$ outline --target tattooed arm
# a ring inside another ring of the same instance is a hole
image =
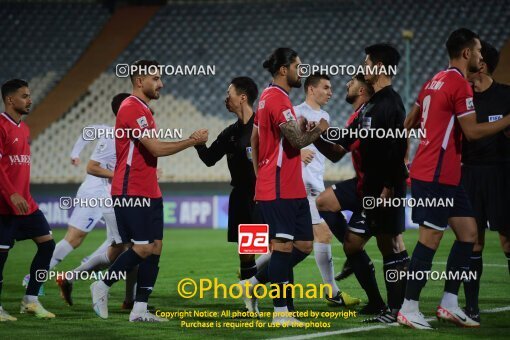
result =
[[[280,129],[285,137],[293,147],[297,149],[301,149],[306,146],[314,142],[322,133],[328,129],[329,125],[325,119],[321,119],[319,123],[315,127],[309,131],[303,131],[303,130],[297,120],[291,120],[287,122],[280,125]]]

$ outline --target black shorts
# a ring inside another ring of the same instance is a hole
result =
[[[252,191],[238,188],[234,188],[231,193],[229,198],[228,219],[228,242],[238,242],[238,228],[239,224],[256,224],[261,222],[259,217],[258,219],[256,205],[254,199],[254,194]]]
[[[9,249],[13,247],[15,241],[19,241],[52,234],[51,229],[43,213],[39,209],[29,215],[0,215],[0,249]]]
[[[118,226],[118,230],[123,243],[146,244],[152,243],[156,240],[163,240],[163,202],[162,198],[150,198],[150,205],[139,207],[114,207],[115,214]],[[128,198],[133,199],[139,199],[142,201],[147,197],[131,196],[113,196],[114,199]]]
[[[366,223],[362,207],[362,202],[357,191],[357,184],[358,180],[357,177],[334,184],[332,187],[333,190],[342,210],[347,210],[353,212],[348,223],[348,229],[354,233],[363,234],[371,234]]]
[[[376,207],[372,209],[363,209],[366,217],[366,223],[371,235],[377,235],[382,234],[395,236],[401,234],[405,231],[405,208],[404,203],[398,206],[386,207]],[[378,198],[382,192],[383,188],[383,184],[379,184],[375,185],[365,185],[363,189],[364,191],[364,202],[368,198]],[[405,179],[400,181],[393,188],[393,198],[405,200],[407,187]]]
[[[412,179],[411,186],[412,197],[417,200],[434,199],[442,203],[435,206],[416,206],[412,208],[412,219],[414,223],[438,230],[443,231],[447,228],[449,218],[454,217],[474,217],[473,209],[464,188],[461,184],[457,186],[443,184],[436,182],[428,182]],[[453,205],[447,203],[453,201]]]
[[[309,203],[306,197],[299,199],[278,199],[270,201],[258,201],[257,204],[262,222],[269,225],[270,240],[275,238],[295,241],[313,241],[314,237]]]
[[[479,230],[487,228],[494,231],[504,230],[506,224],[505,213],[508,209],[509,200],[508,195],[508,189],[505,188],[506,181],[504,169],[503,165],[462,165],[462,178],[461,182],[470,200]]]

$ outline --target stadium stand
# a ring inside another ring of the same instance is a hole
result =
[[[165,65],[215,65],[216,76],[168,76],[163,78],[165,85],[160,100],[153,103],[159,128],[183,128],[184,138],[197,128],[209,127],[211,141],[227,125],[235,120],[226,112],[223,101],[229,81],[233,76],[246,75],[255,79],[261,89],[266,86],[271,77],[260,66],[266,56],[277,46],[290,46],[298,51],[304,63],[325,65],[360,64],[364,56],[363,47],[376,42],[387,41],[396,45],[403,54],[404,49],[403,28],[414,31],[411,58],[411,102],[424,81],[438,70],[446,66],[447,59],[444,43],[449,32],[457,27],[467,26],[490,40],[497,48],[501,48],[509,34],[510,5],[503,0],[473,1],[448,0],[439,2],[430,0],[406,1],[367,0],[351,1],[319,1],[310,2],[297,2],[288,8],[287,3],[277,1],[252,4],[248,7],[238,2],[227,3],[169,4],[161,9],[132,43],[102,75],[90,85],[88,92],[66,115],[47,128],[33,143],[33,181],[38,182],[78,182],[84,177],[84,167],[70,169],[68,157],[72,144],[79,135],[83,126],[101,123],[114,123],[109,107],[110,98],[117,93],[131,90],[129,80],[115,76],[115,65],[143,58],[155,59]],[[219,167],[205,169],[192,149],[160,161],[164,173],[163,180],[179,182],[227,181],[228,173],[225,160]],[[344,99],[344,86],[349,76],[333,77],[334,96],[325,109],[330,112],[334,125],[343,124],[351,111]],[[326,168],[325,180],[334,180],[352,175],[348,158],[338,164]],[[403,58],[393,86],[403,94],[405,58]],[[292,93],[293,104],[299,104],[305,96],[300,88]],[[57,154],[47,148],[48,143],[55,143],[61,151]],[[56,133],[64,130],[70,132],[64,136]],[[279,34],[274,34],[274,25],[279,27]],[[90,147],[84,155],[85,160],[90,153]]]
[[[0,37],[0,43],[2,47],[0,51],[0,81],[4,81],[12,78],[24,78],[31,84],[35,107],[51,89],[66,73],[74,64],[108,19],[109,13],[103,6],[93,3],[83,3],[79,2],[67,3],[32,3],[28,6],[21,2],[2,2],[0,9],[0,16],[2,20],[2,33]]]

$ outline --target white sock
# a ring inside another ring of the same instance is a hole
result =
[[[104,241],[93,253],[88,256],[90,258],[103,253],[107,251],[108,247],[112,244],[111,240],[108,240],[108,239]]]
[[[403,312],[409,313],[413,312],[417,312],[419,309],[419,301],[405,299],[402,305],[401,310]]]
[[[147,310],[147,302],[137,302],[135,301],[132,311],[133,313],[140,314],[145,313]]]
[[[339,289],[334,278],[334,269],[332,255],[331,244],[329,244],[314,242],[314,256],[318,267],[321,273],[323,283],[331,285],[332,289],[333,298],[339,293]],[[329,293],[329,289],[326,288],[326,292]]]
[[[445,291],[441,301],[440,306],[448,308],[449,307],[458,307],[458,296],[454,294],[446,292]]]
[[[56,244],[54,252],[50,262],[50,268],[49,266],[50,271],[52,269],[65,258],[68,254],[74,250],[74,249],[68,241],[64,239],[63,239]]]
[[[271,255],[271,253],[266,253],[268,254],[263,254],[258,257],[255,261],[256,262],[257,270],[259,270],[266,266],[268,263],[270,259]]]
[[[84,263],[72,270],[73,272],[77,272],[99,270],[103,269],[109,266],[111,263],[108,257],[106,252],[103,253],[95,256],[89,259]],[[72,278],[73,279],[67,280],[72,283],[73,282],[77,279],[75,274]]]
[[[274,312],[280,313],[284,313],[289,311],[288,310],[287,306],[281,307],[276,307],[275,305],[274,310]]]
[[[253,277],[252,277],[249,279],[248,280],[249,283],[254,286],[255,285],[259,284],[260,283],[254,275]]]
[[[26,295],[23,297],[23,301],[26,303],[35,303],[39,301],[38,298],[38,296],[28,295]]]
[[[104,282],[103,280],[98,280],[100,281],[96,281],[98,282],[97,287],[101,290],[107,291],[108,292],[111,287],[107,286]]]

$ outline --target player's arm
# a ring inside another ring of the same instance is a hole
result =
[[[256,176],[257,176],[258,170],[258,158],[259,140],[258,127],[254,124],[252,131],[251,139],[252,157],[252,161],[254,169],[255,175]]]
[[[155,157],[162,157],[172,155],[182,151],[188,148],[197,145],[207,143],[208,135],[207,129],[202,129],[194,132],[191,137],[185,140],[176,142],[168,142],[146,137],[140,138],[139,140],[150,153]]]
[[[293,147],[297,149],[301,149],[317,140],[321,134],[327,130],[329,126],[328,122],[322,118],[316,126],[312,130],[307,131],[295,120],[291,120],[284,123],[280,124],[280,129],[285,137]]]
[[[347,152],[341,145],[330,142],[325,139],[322,136],[313,142],[314,145],[319,151],[322,154],[331,161],[335,163],[341,160]]]
[[[213,142],[209,148],[204,144],[194,146],[197,151],[199,157],[206,166],[210,167],[216,164],[226,153],[226,146],[229,128],[222,131],[215,141]]]
[[[464,134],[468,141],[470,141],[490,136],[495,134],[507,128],[510,124],[510,116],[508,114],[501,119],[493,122],[478,123],[476,119],[476,114],[474,111],[470,114],[463,115],[457,118]]]
[[[79,165],[80,161],[79,157],[84,148],[93,140],[85,140],[83,137],[83,130],[82,128],[82,133],[77,139],[72,149],[70,156],[71,160],[71,164],[76,166]],[[94,125],[86,128],[91,128],[95,129],[99,127],[98,125]]]
[[[107,178],[112,179],[114,174],[112,170],[105,169],[100,166],[100,162],[90,159],[87,165],[87,166],[86,170],[88,174],[98,177],[103,178]]]
[[[416,104],[414,104],[411,111],[406,117],[404,123],[404,128],[408,130],[414,129],[419,127],[421,115],[420,114],[420,107]]]

